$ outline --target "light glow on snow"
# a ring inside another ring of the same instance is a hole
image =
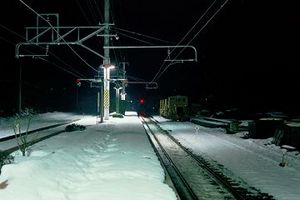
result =
[[[205,156],[224,166],[232,172],[237,179],[242,179],[250,185],[262,191],[273,195],[276,199],[283,200],[300,200],[300,158],[299,151],[293,152],[288,152],[285,159],[287,160],[288,166],[284,167],[280,167],[279,165],[282,160],[283,150],[279,147],[271,144],[271,138],[265,139],[242,139],[243,133],[231,134],[226,134],[225,130],[221,128],[209,128],[201,126],[188,122],[171,122],[160,117],[156,117],[154,118],[160,122],[160,126],[165,130],[168,130],[183,145],[188,147],[194,152]]]
[[[80,116],[81,120],[77,123],[86,126],[86,130],[63,133],[33,146],[28,157],[22,157],[20,152],[15,152],[15,163],[3,166],[0,182],[8,180],[8,187],[0,190],[0,200],[17,200],[21,199],[32,200],[86,200],[100,199],[119,200],[176,199],[174,191],[164,183],[164,173],[139,120],[136,112],[126,112],[126,116],[122,118],[113,118],[100,124],[98,118],[91,116]],[[288,165],[284,167],[279,167],[284,150],[277,146],[271,144],[271,138],[265,139],[242,139],[244,133],[228,134],[221,128],[208,128],[188,122],[173,122],[164,118],[156,116],[155,119],[159,121],[162,128],[168,131],[184,145],[189,147],[193,152],[202,154],[214,160],[228,169],[238,178],[242,179],[252,186],[274,196],[279,200],[298,200],[300,196],[300,156],[299,151],[286,152],[286,157]],[[35,127],[52,123],[54,119],[58,122],[67,118],[77,118],[73,115],[62,113],[44,113],[31,125]],[[12,127],[6,123],[9,119],[2,119],[0,135],[4,133],[5,127]]]
[[[118,200],[151,200],[155,199],[168,200],[175,200],[176,196],[174,192],[168,185],[164,183],[165,175],[158,159],[148,140],[142,125],[135,113],[129,113],[123,118],[113,118],[100,124],[97,121],[96,117],[90,116],[86,116],[75,124],[86,125],[86,130],[82,131],[66,132],[36,144],[31,148],[29,157],[23,157],[19,151],[14,153],[15,159],[14,163],[3,166],[0,181],[8,180],[8,184],[7,188],[0,190],[0,194],[1,200],[18,200],[22,199],[31,200],[97,200],[101,199]]]

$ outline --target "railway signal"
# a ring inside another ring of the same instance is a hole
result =
[[[139,101],[140,106],[141,105],[144,105],[145,101],[144,98],[141,98]]]
[[[77,79],[76,82],[77,87],[80,87],[81,85],[81,80],[79,79]]]

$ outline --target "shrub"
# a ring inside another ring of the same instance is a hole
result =
[[[71,125],[67,125],[65,129],[66,132],[77,131],[78,130],[82,131],[85,130],[86,127],[82,125],[74,124],[69,124]]]
[[[16,140],[20,151],[21,151],[23,156],[25,156],[29,146],[33,143],[28,140],[28,133],[29,129],[34,113],[32,109],[30,109],[26,108],[25,110],[20,113],[17,113],[14,117],[14,121],[13,128]],[[24,132],[22,132],[22,126],[24,125],[26,127]]]
[[[119,113],[116,113],[112,114],[112,117],[117,118],[124,118],[124,115],[123,115]]]

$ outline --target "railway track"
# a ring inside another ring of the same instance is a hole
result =
[[[59,134],[65,132],[65,127],[63,126],[77,121],[78,121],[78,119],[76,120],[72,120],[61,123],[58,123],[53,125],[47,126],[29,131],[28,132],[28,141],[30,141],[30,145],[32,145],[41,141],[49,138]],[[16,141],[16,137],[15,135],[11,135],[11,136],[4,137],[0,139],[0,151],[4,153],[9,154],[19,149],[19,148]],[[19,137],[20,135],[24,135],[26,133],[22,133],[16,136]]]
[[[163,165],[167,173],[171,179],[180,199],[194,200],[195,199],[224,199],[228,200],[232,199],[245,200],[272,200],[275,198],[268,194],[260,192],[254,188],[246,187],[241,185],[235,181],[223,174],[221,170],[212,165],[210,161],[205,158],[198,155],[194,155],[190,150],[183,146],[166,131],[161,129],[155,120],[148,118],[141,118],[142,122],[151,142]]]

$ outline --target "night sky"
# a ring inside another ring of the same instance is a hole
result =
[[[111,20],[115,25],[111,28],[112,33],[119,36],[118,40],[112,38],[111,45],[176,45],[190,31],[181,44],[190,44],[197,48],[198,62],[190,62],[175,64],[168,68],[157,80],[159,86],[158,90],[145,90],[144,85],[129,85],[126,89],[129,99],[136,100],[142,97],[151,105],[157,104],[159,99],[172,95],[188,95],[191,103],[207,105],[215,109],[221,109],[237,107],[250,111],[281,111],[298,114],[300,110],[300,98],[299,57],[300,3],[296,0],[283,1],[273,0],[229,0],[211,20],[211,18],[226,0],[216,0],[212,7],[200,21],[196,23],[206,10],[215,1],[211,0],[189,0],[185,1],[169,0],[160,1],[156,0],[149,1],[133,0],[111,0]],[[97,73],[83,62],[67,46],[49,46],[49,57],[15,59],[15,44],[25,41],[25,26],[35,26],[36,15],[17,0],[4,0],[0,9],[0,42],[1,56],[0,79],[1,98],[0,103],[0,114],[11,113],[15,112],[17,107],[19,67],[22,67],[22,97],[23,107],[32,107],[42,111],[53,110],[72,111],[78,106],[87,111],[95,111],[95,102],[96,88],[90,88],[88,83],[82,83],[81,87],[77,88],[75,82],[76,78],[93,78]],[[79,26],[96,25],[103,22],[103,0],[63,0],[26,0],[27,4],[39,13],[59,13],[60,24],[66,26]],[[111,61],[120,68],[120,62],[125,61],[129,63],[126,69],[129,80],[151,81],[157,73],[160,67],[168,64],[163,61],[167,55],[167,49],[143,50],[139,49],[111,50]],[[71,47],[87,62],[96,69],[102,64],[102,60],[98,57],[77,46]],[[85,44],[102,55],[103,40],[99,37],[95,37]],[[191,58],[191,52],[185,51],[178,57]],[[78,93],[79,102],[76,101]]]

